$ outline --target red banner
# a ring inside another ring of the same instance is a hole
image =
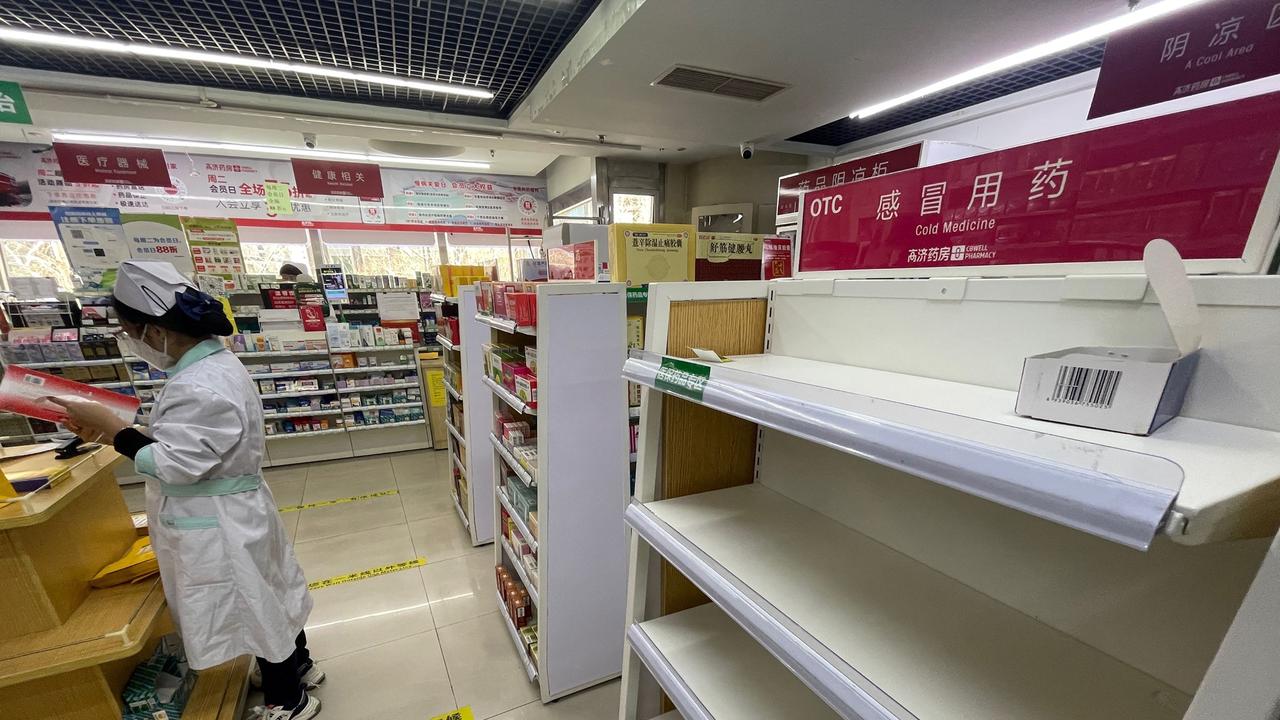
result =
[[[1280,73],[1280,3],[1275,0],[1223,0],[1180,12],[1109,37],[1089,116],[1093,118],[1183,97]]]
[[[377,164],[341,161],[318,160],[293,158],[292,163],[297,191],[304,194],[350,196],[368,200],[382,199],[384,195],[380,168]]]
[[[777,213],[779,217],[798,212],[800,194],[806,191],[842,185],[906,169],[918,167],[922,155],[923,143],[911,145],[877,154],[851,160],[836,165],[782,177],[778,180]]]
[[[54,143],[53,147],[62,175],[63,182],[156,187],[169,188],[172,184],[163,151],[155,148],[123,147],[65,143]]]
[[[805,194],[798,264],[801,272],[951,266],[980,266],[1141,260],[1144,245],[1155,237],[1170,240],[1187,259],[1240,259],[1252,234],[1269,237],[1276,218],[1256,218],[1280,151],[1280,92],[1036,143]]]

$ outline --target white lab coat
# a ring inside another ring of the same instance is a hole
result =
[[[191,668],[207,669],[247,653],[280,663],[294,651],[295,639],[312,610],[312,599],[268,487],[260,481],[264,442],[262,405],[251,379],[241,363],[216,340],[209,340],[190,350],[172,371],[153,408],[150,434],[157,440],[136,453],[137,471],[147,476],[147,510],[151,536],[171,614],[180,631]]]

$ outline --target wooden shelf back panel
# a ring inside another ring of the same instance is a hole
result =
[[[662,482],[660,498],[672,498],[747,484],[753,481],[756,450],[757,425],[677,398],[667,397],[663,401]],[[763,353],[768,302],[763,299],[736,299],[732,300],[672,302],[670,310],[666,354],[677,357],[692,357],[691,347],[713,350],[722,356]],[[662,615],[679,612],[707,602],[707,598],[686,578],[664,561],[662,567],[663,596]]]

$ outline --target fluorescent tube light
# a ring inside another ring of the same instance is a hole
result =
[[[490,166],[488,162],[446,159],[420,158],[405,156],[332,150],[326,150],[199,140],[54,131],[52,135],[54,141],[61,142],[151,147],[180,150],[208,150],[238,153],[251,153],[323,159],[345,160],[376,163],[391,166],[427,166],[487,170]]]
[[[864,118],[927,96],[1045,57],[1106,37],[1114,33],[1208,1],[1204,0],[1165,0],[1158,3],[1130,11],[1123,15],[1076,31],[1014,53],[952,76],[895,98],[862,108],[849,114],[850,119]]]
[[[245,55],[191,50],[168,46],[100,39],[73,35],[32,31],[0,25],[0,41],[63,48],[74,50],[119,54],[278,71],[426,91],[482,99],[492,99],[494,94],[481,88],[420,80],[398,76],[277,60]]]

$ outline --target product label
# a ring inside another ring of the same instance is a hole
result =
[[[663,357],[654,384],[659,390],[686,397],[697,402],[702,402],[705,387],[711,371],[711,367],[675,358]]]
[[[692,250],[690,234],[683,232],[628,231],[624,232],[627,281],[631,284],[646,284],[651,282],[688,281],[688,254]]]

